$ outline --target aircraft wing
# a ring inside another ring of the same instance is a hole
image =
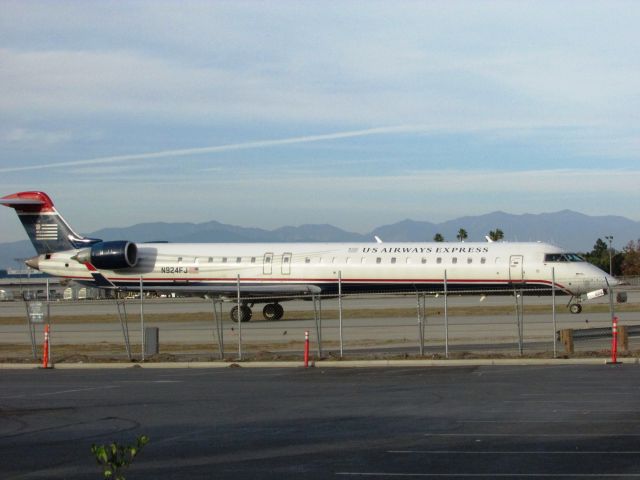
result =
[[[240,284],[240,295],[245,296],[290,295],[303,294],[321,294],[321,288],[316,285],[308,284],[266,285],[244,285]],[[234,295],[238,293],[238,288],[236,284],[218,285],[204,285],[172,284],[174,285],[150,286],[145,286],[145,290],[177,292],[210,293],[220,295]],[[138,291],[140,287],[133,284],[133,286],[121,287],[123,290]]]

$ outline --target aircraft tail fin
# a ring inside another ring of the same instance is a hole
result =
[[[44,254],[81,248],[91,245],[101,240],[85,238],[75,232],[58,212],[55,208],[51,199],[46,193],[34,191],[16,193],[0,198],[0,204],[15,209],[37,253]]]

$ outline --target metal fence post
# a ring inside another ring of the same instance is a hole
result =
[[[554,358],[557,358],[557,330],[556,307],[556,296],[555,267],[552,267],[552,310],[553,332],[553,352]]]
[[[120,290],[116,290],[116,305],[125,344],[125,348],[127,353],[128,360],[131,361],[132,359],[132,355],[130,343],[128,324],[128,317],[126,309],[126,298],[122,300],[122,312],[120,306]]]
[[[321,320],[318,313],[318,308],[317,304],[318,300],[315,294],[312,294],[312,298],[314,310],[314,317],[316,329],[317,352],[319,359],[322,357],[322,337],[321,324]]]
[[[521,308],[521,301],[522,291],[518,292],[514,286],[513,292],[514,296],[516,311],[516,323],[518,335],[518,347],[519,355],[523,356],[523,340],[522,336],[521,315],[522,315]]]
[[[520,338],[520,355],[523,356],[524,340],[524,293],[522,289],[520,291],[520,328],[519,332]]]
[[[140,310],[141,332],[142,337],[141,342],[141,350],[142,348],[141,357],[142,361],[145,361],[145,333],[144,310],[143,277],[141,276],[139,280],[140,284],[139,288],[140,292]]]
[[[238,354],[239,360],[242,360],[243,355],[242,350],[242,329],[243,313],[241,309],[241,305],[240,282],[240,276],[238,273],[237,278],[237,307],[238,329]]]
[[[36,341],[35,325],[31,321],[30,311],[29,306],[29,301],[23,297],[23,302],[25,306],[26,316],[27,325],[30,337],[33,358],[36,362],[38,360],[38,356],[37,352]]]
[[[608,281],[607,277],[605,277],[605,281],[607,285],[607,288],[609,295],[610,312],[611,316],[612,322],[615,317],[614,303],[613,296],[613,290]]]
[[[417,305],[418,323],[419,345],[419,352],[420,356],[424,356],[424,324],[425,310],[424,299],[425,295],[418,292],[416,293]]]
[[[343,321],[342,302],[342,281],[341,270],[338,273],[338,289],[339,323],[339,331],[340,353],[340,358],[344,357],[343,356],[343,324],[342,319]]]
[[[444,275],[444,306],[445,338],[445,358],[449,358],[449,340],[448,335],[449,337],[448,328],[448,284],[447,271],[445,268]]]
[[[49,326],[51,324],[50,315],[50,287],[49,280],[47,277],[46,282],[46,322]],[[51,329],[49,329],[48,342],[47,354],[48,358],[47,359],[47,363],[50,367],[53,365],[52,361],[52,348],[51,350],[52,342],[52,336]]]
[[[212,298],[213,313],[214,317],[216,337],[217,337],[220,360],[224,360],[224,352],[223,333],[222,316],[222,312],[220,312],[220,316],[218,316],[218,300]]]

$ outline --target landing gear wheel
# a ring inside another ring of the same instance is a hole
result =
[[[284,309],[283,308],[280,304],[276,303],[277,304],[273,304],[275,308],[275,315],[274,320],[279,320],[283,317],[284,313]]]
[[[251,309],[247,306],[243,305],[240,309],[240,320],[243,322],[247,322],[251,320],[252,314]],[[238,323],[238,306],[235,306],[231,309],[230,314],[232,321]]]
[[[276,318],[276,314],[277,310],[276,308],[276,304],[272,303],[264,305],[263,312],[262,312],[265,319],[266,320],[270,321],[271,320],[275,320]]]
[[[573,314],[578,314],[582,312],[582,306],[579,304],[571,304],[569,308],[570,312]]]

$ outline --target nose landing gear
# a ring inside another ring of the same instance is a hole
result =
[[[582,305],[578,303],[573,303],[569,305],[569,311],[573,314],[578,314],[582,312]]]

